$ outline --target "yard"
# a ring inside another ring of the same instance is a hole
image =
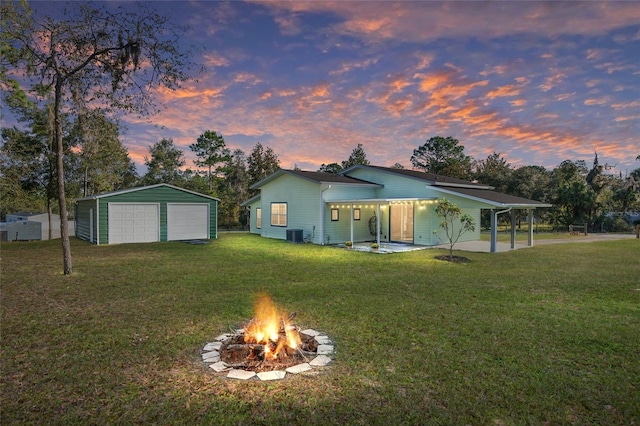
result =
[[[464,253],[470,263],[452,264],[433,259],[446,250],[425,250],[384,256],[314,245],[297,245],[246,234],[223,234],[209,245],[191,245],[178,242],[97,246],[73,239],[74,275],[63,276],[59,241],[2,244],[1,257],[1,424],[360,424],[476,424],[489,425],[534,424],[621,425],[640,424],[640,242],[635,239],[588,244],[572,243],[542,246],[502,253]],[[240,381],[216,377],[200,361],[201,347],[215,336],[251,318],[254,297],[265,289],[279,306],[297,312],[296,324],[328,333],[337,346],[336,358],[329,368],[314,375],[290,375],[278,382]]]

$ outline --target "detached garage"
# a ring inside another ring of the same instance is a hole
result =
[[[76,237],[97,244],[133,243],[217,238],[217,208],[219,199],[166,184],[159,184],[145,187],[133,188],[86,197],[76,201]]]

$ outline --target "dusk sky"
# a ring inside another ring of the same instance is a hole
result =
[[[432,136],[452,136],[465,146],[465,153],[480,161],[497,151],[514,167],[539,164],[551,170],[565,160],[585,160],[590,167],[596,151],[601,164],[613,166],[610,172],[624,174],[640,166],[634,158],[640,154],[640,1],[545,2],[432,2],[340,1],[290,2],[196,2],[153,2],[156,10],[191,28],[184,41],[205,48],[201,56],[193,58],[207,67],[197,82],[187,83],[182,90],[157,92],[159,103],[167,107],[152,118],[154,125],[130,116],[125,123],[129,129],[121,136],[140,172],[149,147],[163,138],[171,138],[184,152],[190,168],[194,157],[188,147],[205,129],[222,133],[228,148],[249,152],[259,142],[275,151],[282,167],[317,171],[321,164],[345,161],[359,142],[372,165],[390,166],[397,162],[410,169],[412,152]],[[57,6],[32,1],[35,10]]]

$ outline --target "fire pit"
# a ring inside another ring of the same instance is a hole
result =
[[[274,380],[284,378],[287,373],[296,374],[307,372],[316,368],[328,365],[332,360],[334,347],[329,337],[313,329],[300,330],[292,322],[297,313],[286,314],[278,310],[268,295],[262,294],[256,304],[255,317],[246,323],[243,328],[230,333],[222,334],[204,346],[202,356],[203,362],[216,372],[229,378],[246,380],[256,377],[261,380]]]

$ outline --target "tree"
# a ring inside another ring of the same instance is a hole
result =
[[[510,179],[507,185],[506,192],[508,194],[539,201],[546,202],[550,200],[550,190],[551,174],[544,167],[531,165],[520,167],[512,171]]]
[[[84,115],[79,115],[72,130],[73,145],[79,149],[78,156],[80,161],[82,178],[82,190],[83,196],[89,196],[98,193],[113,191],[133,186],[137,180],[137,174],[134,163],[130,159],[127,148],[120,142],[118,126],[98,111],[92,111]]]
[[[80,107],[144,114],[152,112],[155,107],[151,95],[158,86],[174,89],[187,79],[186,70],[190,69],[189,52],[181,53],[177,40],[185,29],[170,24],[167,19],[148,9],[146,5],[140,5],[138,13],[128,10],[109,11],[105,4],[84,3],[64,10],[63,18],[57,20],[49,16],[40,16],[32,13],[27,2],[1,2],[0,14],[3,18],[3,29],[0,36],[3,58],[0,78],[7,82],[6,63],[23,75],[31,93],[39,97],[50,96],[53,101],[53,143],[56,159],[57,194],[60,208],[64,275],[73,273],[67,218],[64,169],[63,118],[65,112],[71,114]]]
[[[246,223],[246,218],[244,214],[244,210],[241,210],[240,205],[242,202],[249,198],[248,180],[248,176],[246,164],[246,155],[241,149],[235,149],[223,167],[223,174],[224,178],[219,187],[219,192],[221,200],[220,213],[220,223],[224,225],[233,226]]]
[[[196,143],[190,145],[190,149],[195,153],[198,159],[193,162],[197,167],[205,167],[209,170],[207,174],[209,185],[209,192],[213,187],[213,180],[212,171],[217,174],[221,169],[221,167],[214,167],[218,164],[224,163],[230,159],[230,155],[229,151],[226,147],[223,137],[215,131],[208,130],[199,136]]]
[[[337,163],[331,163],[326,165],[322,164],[320,168],[319,167],[318,172],[322,172],[329,173],[337,174],[343,171],[344,170],[342,166]]]
[[[249,155],[247,159],[248,168],[247,172],[249,176],[249,186],[263,179],[280,169],[278,157],[272,149],[268,148],[265,150],[261,143],[257,143]]]
[[[13,102],[10,96],[15,96],[17,92],[9,93],[4,98],[8,106],[16,115],[19,122],[26,124],[26,130],[21,130],[16,127],[2,129],[3,145],[1,149],[4,157],[0,167],[3,191],[2,209],[5,214],[11,210],[25,210],[46,211],[48,215],[49,227],[49,239],[52,239],[54,204],[57,197],[56,186],[56,161],[50,129],[53,125],[51,105],[46,105],[44,109],[39,109],[36,104],[24,98],[19,102]],[[64,136],[65,168],[76,164],[76,155],[71,151],[70,140],[67,136],[68,122],[65,118],[63,122],[64,130]],[[65,175],[65,191],[69,195],[69,177]]]
[[[343,161],[341,165],[343,170],[345,170],[355,165],[368,165],[371,163],[366,159],[366,154],[363,148],[362,144],[358,144],[356,148],[354,148],[349,158],[345,161]]]
[[[472,175],[472,158],[464,154],[464,146],[460,145],[458,140],[451,137],[446,137],[436,136],[429,139],[425,144],[414,150],[410,160],[414,168],[427,172],[455,178],[466,179],[470,179]]]
[[[555,192],[552,199],[554,204],[553,209],[554,216],[553,220],[558,224],[568,226],[577,223],[587,223],[590,219],[590,214],[595,198],[595,194],[591,187],[586,183],[586,177],[588,170],[584,161],[578,161],[574,162],[567,160],[561,163],[557,168],[553,170],[551,184]]]
[[[476,165],[473,177],[475,179],[480,183],[494,187],[497,192],[506,192],[513,170],[503,157],[498,153],[493,152],[485,160],[479,161]]]
[[[143,185],[151,185],[161,183],[165,183],[177,186],[183,186],[184,176],[181,169],[186,163],[184,159],[182,150],[174,146],[172,138],[168,139],[163,139],[159,142],[149,147],[149,157],[145,156],[144,162],[148,169],[146,174],[142,178]]]
[[[617,204],[617,208],[616,210],[624,214],[628,213],[632,207],[637,207],[637,205],[640,200],[640,169],[637,169],[624,179],[619,179],[615,185],[613,185],[613,199]]]
[[[206,179],[199,173],[191,169],[188,168],[182,172],[180,179],[176,182],[176,186],[192,191],[204,194],[208,194],[216,196],[208,189],[209,185]]]
[[[15,128],[2,128],[2,137],[3,143],[0,147],[0,172],[2,195],[0,211],[3,217],[13,211],[39,211],[44,209],[51,197],[52,188],[51,183],[55,181],[54,170],[54,163],[51,162],[45,134],[44,136],[25,131],[21,131]]]
[[[446,199],[440,199],[436,208],[436,212],[439,218],[441,218],[440,226],[444,231],[449,244],[449,261],[453,261],[453,250],[454,246],[462,235],[467,232],[471,232],[475,231],[475,221],[469,214],[463,214],[461,210],[457,204],[453,203]]]

